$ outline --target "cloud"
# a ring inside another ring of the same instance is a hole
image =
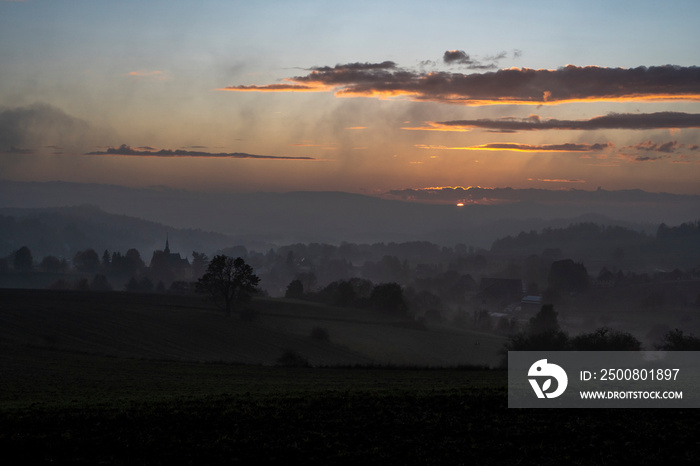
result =
[[[655,152],[668,153],[672,153],[679,149],[686,147],[684,144],[679,144],[678,141],[670,141],[663,143],[657,143],[650,141],[645,141],[632,146],[627,146],[622,149],[631,149],[639,151]]]
[[[649,140],[632,145],[622,147],[617,157],[628,162],[651,162],[663,160],[668,160],[672,163],[691,163],[696,157],[690,153],[697,151],[700,146],[696,144],[687,145],[674,140],[660,143]]]
[[[170,79],[164,71],[158,70],[148,71],[141,70],[137,71],[128,72],[126,76],[137,78],[149,79],[156,80],[165,80]]]
[[[299,143],[291,143],[290,146],[301,147],[323,147],[323,145],[310,142],[301,142]]]
[[[552,183],[584,183],[587,181],[580,179],[544,179],[538,178],[536,179],[532,178],[528,178],[528,181],[534,181]]]
[[[484,63],[477,59],[472,57],[462,50],[449,50],[444,52],[443,57],[443,63],[450,65],[460,65],[465,66],[469,69],[476,69],[480,70],[495,69],[497,66],[496,62],[506,57],[506,52],[502,52],[494,56],[485,58],[491,63]]]
[[[32,149],[24,149],[11,146],[10,148],[5,150],[1,151],[2,153],[11,154],[33,154],[35,151]]]
[[[443,61],[448,64],[456,63],[471,63],[471,58],[464,51],[458,50],[454,50],[450,51],[445,51],[443,57]]]
[[[511,117],[496,119],[457,120],[434,122],[428,122],[427,126],[402,128],[409,130],[451,131],[467,131],[478,128],[502,132],[532,131],[543,130],[585,130],[618,129],[640,130],[665,129],[700,128],[700,114],[693,114],[678,112],[657,112],[655,113],[613,113],[584,120],[565,120],[542,118],[536,115],[521,119]]]
[[[620,153],[620,157],[628,161],[635,162],[643,162],[656,161],[668,158],[668,156],[636,156],[628,154]]]
[[[273,84],[260,86],[254,85],[247,86],[243,85],[226,87],[218,90],[237,91],[278,92],[310,92],[329,91],[345,83],[355,81],[369,81],[388,77],[398,72],[396,63],[389,61],[379,63],[353,63],[334,66],[314,67],[310,69],[310,74],[304,77],[290,78],[284,80],[294,84]]]
[[[613,143],[581,144],[571,143],[535,145],[528,144],[506,143],[490,143],[476,146],[456,147],[425,145],[416,145],[416,147],[424,149],[453,150],[483,150],[506,151],[535,152],[590,152],[601,151],[613,146]]]
[[[85,121],[71,116],[56,107],[47,104],[37,103],[29,106],[10,108],[0,108],[0,151],[12,151],[16,153],[34,148],[50,146],[73,147],[81,145],[88,139],[94,136],[94,129]]]
[[[646,101],[667,100],[700,101],[700,67],[661,66],[630,68],[581,67],[570,65],[555,70],[518,68],[504,69],[492,72],[467,74],[442,71],[417,71],[400,68],[392,60],[380,63],[353,63],[311,68],[307,75],[285,78],[285,83],[256,86],[237,85],[222,89],[234,91],[334,91],[336,96],[392,97],[405,96],[415,100],[470,105],[515,104],[552,104],[581,101]],[[443,57],[444,62],[481,66],[463,51],[446,51]],[[500,59],[504,55],[497,55],[492,59]]]
[[[700,146],[696,144],[687,145],[674,140],[660,143],[648,140],[636,144],[622,147],[618,155],[619,158],[628,162],[650,162],[662,160],[670,160],[671,163],[691,163],[696,157],[691,153],[697,151]]]
[[[328,87],[320,86],[296,85],[290,84],[273,84],[261,86],[252,85],[246,86],[242,85],[238,86],[233,86],[217,89],[218,90],[246,92],[244,91],[259,92],[288,92],[292,91],[297,92],[320,92],[327,91]]]
[[[127,145],[123,144],[116,148],[109,148],[105,151],[90,152],[85,155],[107,155],[130,156],[163,157],[197,157],[220,158],[258,159],[295,160],[316,160],[311,157],[276,156],[264,155],[258,155],[243,153],[213,153],[197,151],[181,150],[183,149],[173,150],[165,149],[157,150],[151,147],[133,148]]]

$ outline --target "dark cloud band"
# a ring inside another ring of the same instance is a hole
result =
[[[427,127],[405,129],[441,130],[451,131],[460,129],[464,130],[477,128],[505,132],[548,130],[581,130],[624,129],[636,130],[667,129],[700,128],[700,114],[693,114],[678,112],[659,112],[655,113],[636,114],[624,113],[614,113],[585,120],[565,120],[541,118],[535,115],[522,119],[508,118],[490,119],[457,120],[433,122]]]
[[[294,160],[315,160],[311,157],[272,156],[268,155],[258,155],[243,153],[213,153],[197,151],[161,149],[157,151],[151,148],[133,148],[127,145],[122,145],[117,148],[109,148],[105,151],[90,152],[85,155],[109,155],[132,156],[163,157],[197,157],[220,158],[257,159]]]
[[[577,101],[630,101],[679,100],[700,101],[700,67],[660,66],[631,68],[578,67],[571,65],[554,70],[514,69],[504,69],[493,72],[465,74],[441,71],[435,72],[413,71],[398,67],[394,62],[387,61],[380,63],[356,63],[312,68],[307,75],[286,78],[287,84],[275,84],[259,86],[232,86],[224,89],[236,91],[290,91],[333,90],[339,96],[407,96],[413,99],[470,105],[513,104],[552,104]],[[443,57],[445,63],[476,64],[464,51],[447,51]]]

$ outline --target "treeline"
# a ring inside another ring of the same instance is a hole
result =
[[[285,294],[285,298],[307,300],[336,306],[374,309],[393,316],[404,317],[408,316],[409,307],[405,298],[403,288],[397,283],[383,283],[375,285],[369,280],[357,278],[346,280],[341,280],[333,282],[321,289],[314,291],[305,291],[303,284],[300,280],[294,280],[288,286]]]
[[[473,277],[485,273],[490,265],[485,251],[474,251],[463,245],[447,248],[424,242],[392,243],[360,244],[344,243],[340,245],[316,244],[298,244],[286,246],[260,253],[240,247],[223,250],[226,255],[243,257],[254,268],[261,279],[262,286],[273,296],[283,296],[287,294],[290,283],[296,282],[295,286],[302,289],[306,299],[318,299],[336,305],[343,305],[354,300],[368,297],[374,284],[395,283],[404,288],[406,296],[414,302],[436,301],[425,294],[429,292],[439,297],[439,310],[467,307],[469,299],[465,293],[477,290],[477,282]],[[354,302],[354,306],[363,307],[363,302]]]
[[[59,258],[53,255],[46,255],[39,262],[35,261],[31,249],[25,245],[6,257],[0,259],[0,272],[7,272],[11,270],[24,273],[40,272],[53,273],[60,273],[73,272],[89,274],[100,273],[114,275],[130,276],[141,272],[147,267],[138,250],[131,248],[123,255],[119,252],[110,253],[107,249],[100,256],[95,250],[90,248],[76,252],[70,262],[65,258]]]
[[[505,345],[502,353],[505,357],[508,351],[639,351],[643,349],[643,345],[635,336],[630,333],[606,327],[600,327],[591,332],[571,336],[561,329],[558,318],[558,314],[551,305],[544,305],[537,314],[530,318],[525,327],[510,335],[509,341]],[[691,333],[685,333],[678,328],[665,332],[653,345],[653,349],[667,351],[700,351],[700,338]],[[503,365],[508,361],[504,359]]]
[[[700,221],[693,221],[670,227],[663,223],[657,228],[655,236],[620,226],[604,225],[588,222],[573,224],[563,228],[545,228],[540,231],[521,232],[514,236],[510,235],[496,240],[492,243],[491,252],[509,251],[510,250],[563,242],[583,242],[634,241],[645,240],[650,243],[656,240],[682,240],[686,239],[695,240],[700,239]]]
[[[663,223],[657,228],[656,239],[666,240],[689,239],[700,240],[700,221],[696,221],[694,222],[687,222],[675,227],[670,227]]]
[[[606,226],[587,222],[570,225],[564,228],[545,228],[539,232],[535,231],[522,232],[515,236],[508,236],[495,240],[492,245],[491,251],[496,252],[510,251],[516,249],[523,249],[534,246],[539,247],[566,242],[576,242],[583,243],[592,241],[596,242],[621,241],[634,241],[652,238],[642,232],[635,231],[624,227],[608,225]]]
[[[605,226],[592,223],[581,223],[558,229],[546,228],[540,231],[522,232],[514,236],[507,236],[494,241],[491,248],[492,253],[513,255],[538,254],[546,250],[561,250],[566,256],[580,261],[585,259],[589,263],[594,262],[619,268],[637,270],[652,267],[661,268],[692,268],[700,265],[700,224],[696,221],[672,227],[662,224],[657,229],[655,235],[617,226]]]
[[[409,326],[414,329],[425,330],[428,324],[442,323],[462,328],[468,328],[507,335],[515,331],[518,322],[511,318],[493,319],[486,310],[475,312],[463,310],[447,314],[443,312],[447,309],[440,296],[428,290],[417,291],[413,286],[404,287],[395,282],[374,284],[370,280],[359,278],[353,278],[346,280],[337,280],[319,289],[306,291],[301,280],[293,280],[287,287],[285,298],[301,300],[339,307],[369,310],[401,320],[403,326]]]
[[[169,264],[146,264],[138,250],[134,248],[128,249],[123,255],[120,251],[111,252],[105,249],[102,254],[90,248],[76,252],[70,260],[52,255],[46,255],[40,260],[35,259],[30,247],[23,246],[0,260],[0,276],[12,286],[49,288],[54,289],[74,289],[99,291],[124,290],[136,292],[171,291],[185,292],[191,287],[190,283],[204,274],[209,260],[206,254],[193,251],[191,264],[187,261],[181,262],[172,268]]]

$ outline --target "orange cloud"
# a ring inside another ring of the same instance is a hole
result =
[[[259,86],[231,86],[222,89],[236,91],[334,91],[336,96],[358,96],[382,98],[404,96],[414,100],[470,105],[519,104],[544,105],[573,102],[608,101],[650,101],[665,100],[700,101],[700,68],[673,66],[641,67],[629,69],[615,68],[566,66],[555,70],[518,68],[500,70],[493,72],[466,74],[440,71],[430,72],[408,70],[398,67],[394,62],[387,61],[380,63],[354,63],[312,68],[307,75],[292,77],[284,80],[292,84],[274,84]],[[448,51],[448,56],[458,60],[468,60],[469,56],[459,51]]]
[[[444,125],[434,122],[426,122],[429,124],[426,126],[412,127],[402,127],[401,129],[405,130],[420,131],[428,131],[451,132],[468,132],[472,130],[472,127],[462,126],[450,126]]]
[[[494,119],[455,120],[436,122],[428,122],[427,126],[402,129],[415,130],[452,131],[469,131],[477,128],[491,131],[509,133],[521,131],[556,130],[589,130],[612,129],[644,130],[657,129],[688,128],[700,128],[700,114],[692,114],[680,112],[657,112],[655,113],[612,113],[583,120],[562,120],[550,118],[543,118],[537,115],[531,115],[526,118],[514,118],[510,117]]]
[[[554,179],[528,178],[528,181],[548,182],[553,183],[583,183],[587,182],[585,180],[577,179]]]
[[[600,151],[612,146],[612,143],[594,144],[576,144],[572,143],[556,144],[535,145],[510,143],[490,143],[476,146],[458,147],[454,147],[435,145],[427,145],[419,144],[415,147],[423,149],[448,150],[478,150],[507,151],[532,152],[585,152]]]
[[[141,70],[137,71],[128,72],[127,76],[132,77],[141,78],[145,78],[159,80],[164,80],[169,78],[164,71],[157,70],[151,71],[146,71]]]

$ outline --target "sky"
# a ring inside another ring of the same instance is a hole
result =
[[[336,190],[376,195],[394,191],[465,187],[606,190],[630,189],[700,195],[700,71],[698,57],[700,1],[430,1],[214,1],[0,0],[0,180],[105,183],[135,187],[156,186],[209,191],[259,191]]]

